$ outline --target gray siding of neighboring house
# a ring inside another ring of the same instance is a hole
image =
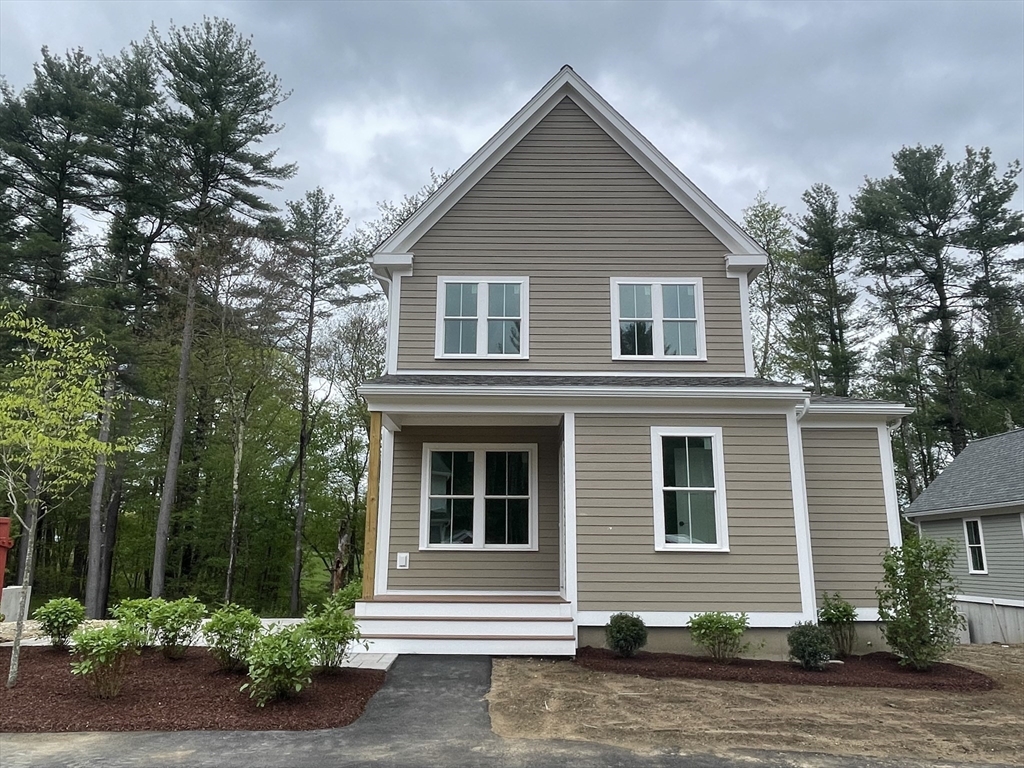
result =
[[[837,592],[857,607],[872,608],[878,606],[875,590],[882,577],[881,557],[890,545],[877,428],[804,428],[802,434],[816,593],[820,602],[822,591]]]
[[[786,419],[781,415],[701,415],[697,416],[576,414],[576,474],[579,610],[610,611],[799,611],[801,607]],[[651,426],[722,426],[723,433],[730,553],[704,552],[655,552],[654,543]]]
[[[436,224],[414,245],[414,275],[401,279],[398,370],[443,368],[451,370],[675,371],[744,372],[739,282],[726,276],[723,245],[568,98],[558,105]],[[612,361],[610,277],[703,277],[708,362],[652,361]],[[434,360],[437,276],[528,276],[530,280],[529,361]]]
[[[398,590],[496,590],[559,591],[559,456],[561,435],[558,427],[447,427],[406,427],[394,434],[394,459],[388,577],[388,588]],[[512,551],[474,550],[465,552],[445,550],[419,550],[422,456],[424,442],[453,443],[538,443],[539,541],[538,551]],[[399,570],[395,567],[397,552],[409,552],[411,568]]]
[[[922,534],[937,540],[951,539],[956,542],[955,574],[960,583],[960,594],[972,596],[1024,601],[1024,536],[1020,513],[1007,514],[989,514],[966,515],[967,519],[980,518],[988,575],[969,573],[963,517],[936,520],[920,519]]]

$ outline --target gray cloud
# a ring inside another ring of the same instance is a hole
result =
[[[279,136],[282,157],[300,163],[300,174],[280,196],[291,198],[320,183],[358,220],[373,214],[375,201],[413,191],[427,180],[429,168],[457,167],[564,64],[568,62],[734,218],[762,187],[791,210],[800,209],[799,194],[813,182],[829,182],[845,196],[854,193],[864,177],[888,173],[891,153],[904,144],[944,144],[952,157],[961,157],[964,145],[991,146],[1000,165],[1024,156],[1024,4],[1012,2],[614,3],[552,2],[529,3],[128,2],[26,2],[7,0],[0,5],[0,70],[16,88],[27,83],[40,46],[112,53],[155,26],[191,23],[206,14],[227,17],[254,40],[259,53],[293,93],[278,115],[287,127]]]

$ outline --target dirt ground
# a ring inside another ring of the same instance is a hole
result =
[[[591,671],[569,661],[495,659],[488,698],[493,729],[501,736],[511,738],[559,738],[600,742],[638,750],[690,753],[717,753],[743,749],[782,750],[883,758],[997,763],[1017,765],[1024,763],[1024,645],[959,647],[947,660],[983,672],[996,680],[1000,687],[991,691],[959,694],[916,690],[847,688],[644,678]]]

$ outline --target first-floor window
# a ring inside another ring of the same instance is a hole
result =
[[[536,549],[537,512],[536,445],[472,445],[466,446],[424,445],[424,507],[421,528],[421,548],[479,548]]]
[[[722,434],[720,428],[654,427],[652,431],[652,472],[654,495],[656,549],[728,550],[728,542],[722,448]]]
[[[964,521],[969,563],[969,573],[976,574],[987,574],[983,539],[980,519],[970,519]]]

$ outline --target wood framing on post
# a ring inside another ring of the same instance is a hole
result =
[[[377,549],[378,510],[381,466],[381,443],[382,415],[380,411],[371,411],[370,416],[370,436],[364,542],[363,581],[363,600],[372,600],[374,595]]]

